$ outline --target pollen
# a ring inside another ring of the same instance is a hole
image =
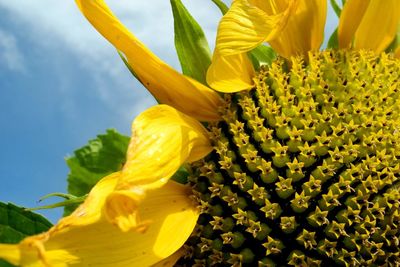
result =
[[[310,53],[307,57],[294,57],[289,62],[279,58],[269,66],[261,68],[254,79],[254,88],[249,91],[225,95],[225,104],[220,110],[223,121],[208,125],[215,151],[206,158],[191,165],[189,182],[193,189],[193,195],[201,212],[196,229],[185,245],[187,254],[177,262],[177,266],[382,266],[400,266],[400,121],[400,62],[388,54],[375,55],[366,51],[326,51]]]

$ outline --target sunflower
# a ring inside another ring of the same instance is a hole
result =
[[[400,262],[400,119],[399,49],[394,42],[400,19],[400,5],[397,0],[347,0],[343,6],[337,31],[338,48],[321,51],[327,8],[326,0],[265,1],[257,0],[235,0],[219,24],[215,51],[206,75],[207,85],[176,72],[157,57],[121,24],[102,0],[76,0],[81,11],[95,28],[125,56],[132,71],[161,104],[148,109],[134,120],[126,164],[121,171],[105,177],[94,187],[85,201],[76,211],[45,233],[27,238],[17,245],[0,245],[0,256],[13,264],[25,266],[240,266],[244,265],[255,266],[397,266]],[[248,53],[267,42],[279,55],[270,65],[253,66]],[[189,172],[187,185],[180,184],[170,179],[183,163]]]

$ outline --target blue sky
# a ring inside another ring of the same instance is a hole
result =
[[[125,134],[130,134],[130,126],[132,119],[142,111],[156,103],[140,84],[136,82],[123,65],[114,49],[91,27],[78,11],[73,1],[35,0],[0,0],[0,177],[0,201],[8,201],[26,207],[35,207],[40,197],[52,192],[66,192],[66,179],[68,171],[64,158],[83,145],[90,139],[110,128],[115,128]],[[126,25],[156,54],[175,68],[180,69],[173,42],[173,22],[169,2],[165,0],[139,1],[120,0],[116,1],[108,0],[110,6]],[[211,1],[182,0],[202,26],[212,47],[220,13]],[[40,212],[55,222],[63,212],[59,209]],[[327,27],[330,33],[337,22],[330,11]]]

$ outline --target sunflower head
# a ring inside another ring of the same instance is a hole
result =
[[[192,164],[192,173],[190,181],[194,189],[193,197],[202,213],[196,229],[186,244],[189,253],[180,261],[190,266],[201,263],[205,265],[231,264],[237,266],[244,264],[264,266],[326,266],[395,263],[399,258],[398,237],[400,233],[399,179],[400,91],[398,76],[392,74],[400,72],[400,64],[392,55],[382,54],[378,56],[366,51],[327,51],[310,53],[307,57],[294,57],[289,62],[279,58],[270,67],[262,68],[254,79],[255,87],[249,91],[240,92],[226,97],[226,105],[220,110],[223,121],[209,126],[215,151],[205,159]]]
[[[135,119],[126,162],[122,170],[105,178],[94,187],[85,202],[76,211],[46,233],[26,240],[19,245],[0,245],[0,256],[15,264],[57,266],[75,265],[82,266],[369,266],[400,266],[400,80],[400,50],[396,36],[400,23],[399,0],[346,0],[342,10],[331,0],[341,19],[328,49],[321,52],[327,8],[327,0],[233,0],[229,10],[220,0],[213,0],[225,13],[219,25],[215,50],[211,61],[201,30],[179,0],[171,0],[176,18],[185,17],[184,29],[175,28],[179,36],[175,39],[185,75],[178,73],[147,49],[112,13],[103,0],[76,0],[79,8],[96,29],[120,51],[133,74],[162,104],[148,109]],[[189,174],[186,186],[170,180],[182,165]],[[278,56],[261,67],[250,60],[250,56],[257,64],[267,57],[264,51],[275,51]],[[40,253],[35,253],[25,247],[32,242]],[[200,65],[193,59],[205,57]]]

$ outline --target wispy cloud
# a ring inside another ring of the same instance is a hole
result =
[[[110,54],[115,52],[111,47],[89,24],[79,12],[73,1],[35,0],[14,1],[0,0],[0,6],[11,12],[24,22],[23,26],[34,29],[35,38],[43,45],[54,42],[54,39],[62,41],[70,49],[83,56],[82,59],[102,63],[100,67],[108,66],[110,62],[106,62]],[[108,1],[115,14],[147,45],[161,57],[173,65],[177,63],[173,45],[173,21],[169,1],[163,0],[152,0],[151,4],[145,1],[137,1],[121,0],[119,1]],[[211,1],[184,1],[188,8],[201,23],[212,44],[215,37],[216,26],[220,16],[219,11]]]
[[[24,58],[18,46],[17,41],[13,34],[0,29],[0,65],[12,71],[16,71],[21,72],[25,71],[24,62]]]
[[[69,50],[79,58],[79,63],[91,73],[92,79],[96,84],[97,96],[118,113],[123,114],[136,115],[145,108],[155,103],[150,95],[146,93],[140,84],[126,74],[126,70],[112,46],[94,30],[79,12],[73,1],[35,0],[18,0],[14,1],[0,0],[0,7],[9,12],[13,17],[18,18],[20,26],[27,27],[32,34],[30,38],[42,46],[48,46],[61,45],[63,49]],[[127,27],[154,52],[161,58],[174,67],[179,69],[179,63],[174,49],[173,30],[173,19],[169,1],[163,0],[152,0],[151,4],[145,1],[137,1],[122,0],[118,1],[108,1],[112,9]],[[185,4],[197,20],[201,23],[210,42],[213,46],[218,20],[221,16],[219,11],[211,1],[195,1],[183,0]],[[124,97],[132,94],[132,98]],[[133,100],[135,103],[128,102]]]
[[[42,46],[49,46],[60,45],[77,56],[80,64],[91,73],[92,79],[96,84],[97,92],[96,96],[118,113],[123,114],[136,115],[144,108],[154,104],[150,95],[146,93],[144,88],[131,77],[127,75],[127,71],[121,62],[114,48],[92,28],[80,13],[75,5],[74,1],[34,0],[0,0],[0,7],[6,10],[19,20],[21,26],[27,27],[32,34],[30,38]],[[113,1],[109,0],[108,2],[115,13],[129,29],[157,55],[175,68],[179,69],[179,63],[174,49],[173,30],[173,20],[169,0],[152,0],[150,5],[148,1],[137,1],[125,0]],[[218,21],[222,15],[211,1],[199,1],[183,0],[184,3],[203,27],[211,45],[213,47]],[[15,52],[16,65],[9,65],[15,68],[20,67],[17,54]]]

